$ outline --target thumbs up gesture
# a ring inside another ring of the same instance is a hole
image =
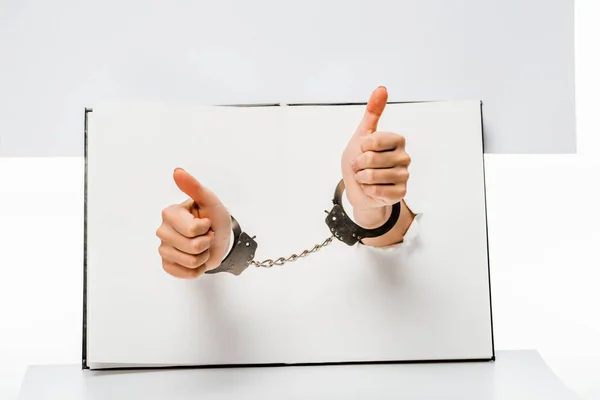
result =
[[[392,205],[402,200],[406,193],[409,176],[408,167],[411,161],[410,157],[405,150],[405,138],[397,133],[377,131],[378,122],[386,106],[388,95],[386,88],[380,86],[372,94],[366,107],[365,113],[356,131],[350,140],[342,156],[342,173],[347,197],[353,208],[355,222],[365,228],[373,228],[382,225],[389,217]]]
[[[173,177],[179,189],[189,197],[184,203],[169,206],[162,211],[162,224],[155,233],[161,240],[159,252],[164,270],[171,275],[178,278],[193,279],[207,271],[217,268],[229,250],[231,231],[231,218],[229,212],[216,195],[197,181],[192,175],[181,169],[175,169]]]

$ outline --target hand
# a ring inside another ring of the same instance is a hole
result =
[[[391,213],[391,206],[403,199],[406,193],[409,176],[408,167],[411,161],[410,157],[405,150],[405,137],[395,133],[377,131],[378,121],[384,110],[388,97],[387,90],[383,87],[379,87],[372,94],[368,102],[365,113],[356,131],[350,140],[342,155],[342,173],[347,197],[353,208],[356,222],[366,228],[381,226],[387,219]]]
[[[155,234],[162,240],[158,251],[162,258],[162,264],[165,271],[174,277],[189,279],[197,278],[206,271],[218,268],[229,249],[231,230],[231,218],[229,213],[216,195],[202,185],[192,176],[182,169],[176,169],[173,175],[175,182],[181,191],[191,198],[181,204],[171,205],[162,211],[162,223]]]

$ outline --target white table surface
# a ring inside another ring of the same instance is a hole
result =
[[[213,399],[386,399],[390,398],[483,400],[488,399],[569,400],[580,399],[558,379],[546,365],[538,353],[534,351],[498,351],[496,362],[319,366],[232,368],[119,371],[96,371],[82,370],[79,365],[30,366],[25,377],[18,400],[145,399],[196,399],[202,397]]]

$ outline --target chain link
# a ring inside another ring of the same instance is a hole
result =
[[[256,267],[270,268],[276,265],[278,266],[283,265],[288,262],[293,262],[300,258],[305,257],[309,255],[330,244],[335,236],[332,235],[321,243],[315,245],[312,249],[303,251],[299,254],[293,254],[287,258],[281,257],[275,260],[269,259],[264,260],[260,262],[252,260],[250,264]]]

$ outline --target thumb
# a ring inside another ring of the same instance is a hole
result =
[[[220,205],[221,203],[217,196],[202,185],[201,185],[199,181],[186,171],[180,168],[176,168],[173,174],[174,181],[180,190],[187,195],[199,206],[209,207],[211,206]]]
[[[388,94],[387,90],[384,86],[380,86],[372,92],[366,107],[365,113],[358,127],[357,131],[361,136],[370,134],[376,131],[379,120],[385,108],[388,98]]]

